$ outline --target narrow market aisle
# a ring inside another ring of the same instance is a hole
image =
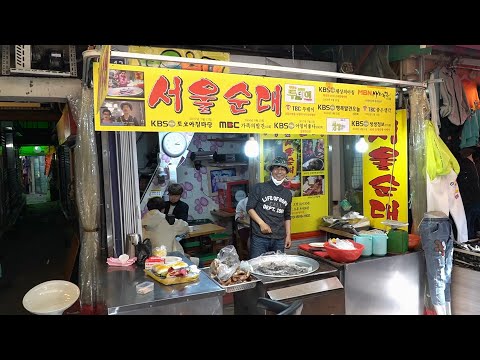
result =
[[[45,281],[59,279],[64,279],[70,245],[73,234],[73,227],[65,217],[57,201],[27,203],[24,213],[19,217],[15,225],[3,235],[0,241],[0,262],[2,270],[2,276],[0,280],[0,315],[31,314],[23,308],[22,301],[24,294],[34,286]]]

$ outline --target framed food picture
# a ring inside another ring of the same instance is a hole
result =
[[[232,177],[236,176],[236,168],[225,168],[209,167],[207,170],[208,185],[209,187],[210,195],[218,195],[218,182],[232,181]]]
[[[318,175],[314,176],[303,176],[302,185],[302,196],[308,196],[323,195],[325,194],[324,183],[324,176],[322,175]]]
[[[144,97],[144,73],[137,71],[127,71],[122,69],[118,70],[114,69],[109,71],[108,90],[107,96],[112,97]]]

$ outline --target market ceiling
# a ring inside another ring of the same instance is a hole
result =
[[[369,53],[375,45],[217,45],[183,45],[155,45],[159,47],[167,47],[216,51],[231,52],[230,53],[257,56],[266,56],[284,58],[292,58],[306,60],[338,62],[345,51],[354,51],[359,53],[360,57]],[[418,45],[390,45],[389,61],[396,61],[411,57],[416,57],[421,55],[442,54],[480,59],[480,45],[427,45],[423,48]]]

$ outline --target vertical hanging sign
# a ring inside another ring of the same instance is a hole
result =
[[[99,113],[102,105],[104,102],[107,95],[108,89],[108,85],[109,69],[111,49],[111,45],[103,45],[101,51],[99,62],[100,66],[98,76],[98,81],[97,100],[95,108],[97,114]]]
[[[408,142],[407,127],[407,119],[406,110],[396,110],[395,127],[395,134],[392,136],[385,136],[373,135],[365,137],[369,147],[368,151],[363,155],[363,164],[364,174],[363,178],[364,200],[364,215],[369,217],[372,227],[382,229],[386,226],[380,223],[385,220],[395,220],[403,222],[408,222],[408,173],[407,168],[408,164],[407,151]]]

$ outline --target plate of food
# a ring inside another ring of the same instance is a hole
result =
[[[311,247],[320,248],[324,248],[324,244],[326,243],[322,242],[312,242],[314,243],[309,243],[310,248]]]
[[[144,91],[142,88],[134,86],[128,86],[126,87],[109,88],[108,91],[108,96],[117,96],[121,97],[136,96],[142,95]]]
[[[189,266],[186,262],[180,261],[175,263],[169,264],[163,264],[155,265],[150,269],[146,269],[144,270],[146,274],[161,283],[165,285],[170,285],[186,283],[195,281],[199,278],[200,270],[194,265]]]

